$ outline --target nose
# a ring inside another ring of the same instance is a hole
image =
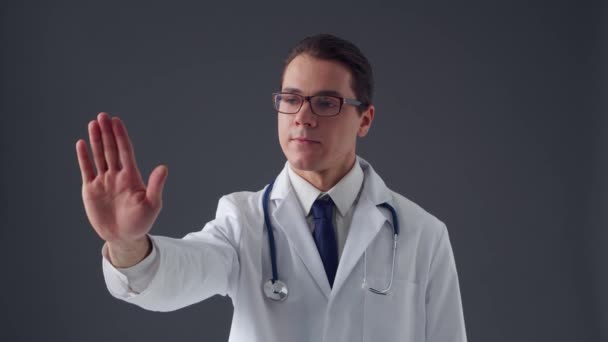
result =
[[[296,125],[306,125],[310,127],[317,127],[317,115],[311,112],[310,101],[304,101],[299,111],[295,115],[295,120]]]

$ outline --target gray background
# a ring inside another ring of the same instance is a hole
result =
[[[369,136],[359,142],[358,153],[371,162],[389,185],[447,223],[457,263],[469,341],[608,341],[607,264],[608,146],[606,42],[606,7],[598,1],[525,1],[376,4],[289,2],[233,4],[228,2],[173,4],[150,1],[136,5],[75,1],[2,1],[1,10],[0,184],[1,188],[0,273],[0,341],[222,341],[228,337],[232,309],[228,298],[217,297],[172,313],[152,313],[114,299],[106,291],[101,271],[101,241],[89,225],[82,206],[74,142],[86,136],[86,125],[100,110],[121,116],[127,123],[145,180],[153,167],[162,162],[170,167],[164,195],[164,208],[152,233],[178,237],[199,229],[213,217],[219,196],[237,190],[259,190],[280,171],[285,161],[277,141],[276,115],[271,108],[270,93],[277,89],[283,59],[289,48],[305,35],[328,31],[353,41],[367,54],[375,69],[377,114]]]

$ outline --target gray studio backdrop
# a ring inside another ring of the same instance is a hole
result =
[[[153,0],[137,5],[75,1],[2,1],[1,10],[0,182],[1,186],[0,275],[0,341],[223,341],[228,336],[232,310],[229,298],[217,297],[172,313],[153,313],[111,298],[105,287],[101,271],[101,241],[87,222],[80,196],[80,179],[74,145],[78,138],[86,138],[87,123],[101,110],[123,118],[129,129],[144,178],[160,162],[170,167],[162,212],[152,233],[178,237],[203,227],[214,215],[219,196],[235,191],[260,189],[278,174],[285,161],[277,141],[276,114],[271,108],[270,93],[278,88],[282,61],[289,47],[306,35],[327,31],[356,42],[375,66],[377,114],[370,135],[358,143],[359,154],[371,162],[389,185],[447,223],[457,264],[469,341],[607,341],[607,211],[608,197],[606,69],[606,16],[600,2],[570,1],[455,2],[388,5],[367,3],[207,3],[173,4]]]

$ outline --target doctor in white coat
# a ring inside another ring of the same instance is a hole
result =
[[[235,306],[229,341],[409,341],[458,342],[467,341],[456,266],[446,225],[412,201],[390,190],[368,162],[355,154],[356,139],[366,135],[374,118],[371,66],[356,45],[334,36],[323,34],[305,38],[293,48],[285,63],[280,92],[273,94],[273,102],[278,113],[278,137],[287,162],[272,184],[256,192],[238,192],[220,198],[215,218],[200,231],[191,233],[181,239],[152,235],[150,231],[162,206],[162,191],[168,172],[166,166],[157,166],[145,185],[137,168],[132,146],[123,122],[104,113],[88,124],[93,161],[89,156],[85,142],[79,139],[76,148],[83,181],[83,199],[86,213],[94,229],[105,242],[102,251],[103,272],[109,292],[117,298],[149,310],[171,311],[199,302],[216,294],[228,295]]]

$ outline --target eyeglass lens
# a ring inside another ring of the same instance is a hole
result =
[[[339,113],[341,104],[341,98],[330,96],[312,96],[310,99],[311,108],[314,113],[321,116],[332,116]],[[303,96],[296,94],[281,93],[274,96],[274,104],[277,111],[287,114],[295,114],[300,110],[305,100]]]

